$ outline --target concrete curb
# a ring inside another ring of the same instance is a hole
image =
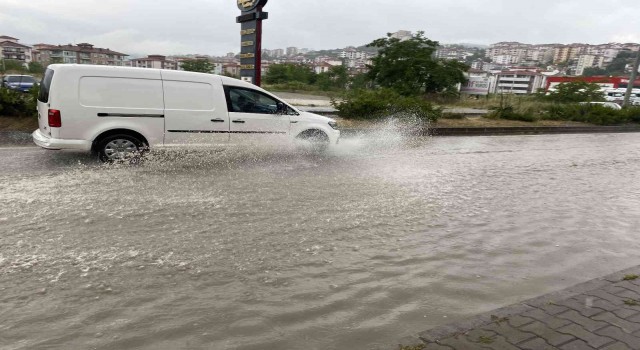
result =
[[[550,126],[548,127],[452,127],[432,127],[423,132],[431,136],[467,136],[490,135],[512,135],[535,134],[569,134],[592,133],[627,133],[640,132],[640,127],[636,126],[565,126],[556,127]]]
[[[33,144],[32,138],[30,132],[14,131],[0,131],[0,145],[26,145]]]
[[[489,136],[512,135],[532,135],[555,134],[581,134],[604,133],[631,133],[640,132],[640,127],[618,126],[594,126],[592,127],[460,127],[456,128],[442,127],[432,127],[422,130],[417,130],[414,134],[424,136]],[[378,130],[376,129],[348,128],[346,129],[341,129],[342,135],[347,137],[365,135]]]

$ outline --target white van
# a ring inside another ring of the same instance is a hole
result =
[[[230,143],[238,143],[264,138],[306,139],[323,148],[331,144],[336,144],[340,136],[335,120],[299,110],[260,88],[240,80],[209,74],[154,69],[82,65],[63,65],[55,64],[49,66],[42,80],[38,104],[39,129],[33,132],[33,140],[38,146],[48,149],[70,149],[96,152],[103,161],[119,160],[141,152],[147,148],[189,145],[212,145]]]

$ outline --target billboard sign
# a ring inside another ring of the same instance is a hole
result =
[[[478,95],[489,95],[490,81],[488,77],[469,77],[467,83],[461,87],[461,93],[465,94]]]
[[[268,0],[237,0],[237,6],[243,12],[240,16],[236,18],[237,23],[241,23],[241,43],[240,58],[241,69],[240,71],[241,79],[254,84],[260,87],[261,81],[262,23],[262,21],[268,18],[268,13],[262,11]]]

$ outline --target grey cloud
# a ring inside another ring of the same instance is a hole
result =
[[[329,0],[319,1],[271,0],[265,9],[270,13],[270,19],[265,22],[264,48],[284,48],[290,46],[324,49],[365,44],[390,32],[402,29],[415,31],[424,30],[429,38],[445,43],[470,42],[485,44],[501,41],[520,41],[530,43],[565,43],[578,42],[599,43],[617,40],[640,40],[640,20],[632,14],[640,12],[640,2],[633,0],[609,0],[605,2],[592,0],[539,0],[535,2],[506,0],[468,0],[428,1],[420,0],[392,1],[375,0],[363,1]],[[239,26],[234,22],[238,12],[234,0],[104,0],[69,0],[52,12],[49,0],[1,0],[0,33],[21,38],[22,42],[33,44],[39,42],[62,44],[73,42],[90,41],[96,45],[135,54],[165,53],[170,54],[188,53],[219,54],[239,50]]]

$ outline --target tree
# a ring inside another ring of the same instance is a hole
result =
[[[617,56],[610,64],[606,69],[610,75],[627,75],[626,71],[625,71],[627,64],[633,63],[635,57],[635,53],[630,51],[621,51]]]
[[[585,68],[583,72],[583,76],[591,77],[594,76],[608,76],[609,74],[607,70],[605,69],[600,68],[596,67],[588,67],[590,68]]]
[[[268,84],[283,84],[297,82],[307,84],[313,84],[316,80],[316,75],[309,66],[297,64],[291,64],[275,64],[270,66],[264,80]]]
[[[8,59],[3,59],[0,63],[0,69],[3,73],[9,71],[22,72],[26,70],[24,65],[21,61]]]
[[[38,62],[33,61],[28,64],[28,69],[30,73],[35,74],[43,74],[44,72],[44,68],[42,64]]]
[[[365,73],[361,73],[354,76],[350,77],[349,82],[349,88],[355,90],[371,88],[371,82],[367,74]]]
[[[349,81],[348,73],[346,67],[343,65],[331,67],[328,72],[318,74],[316,78],[316,84],[320,89],[325,91],[333,89],[344,89]]]
[[[438,47],[438,42],[430,40],[424,36],[424,32],[420,31],[409,40],[402,41],[388,34],[386,38],[377,39],[367,46],[379,48],[379,55],[374,58],[368,74],[370,79],[382,87],[390,88],[405,96],[427,93],[437,93],[455,89],[456,84],[466,82],[464,72],[469,69],[465,64],[454,61],[442,60],[434,58],[434,54]]]
[[[571,82],[559,84],[554,91],[545,96],[545,99],[555,102],[564,102],[571,103],[597,101],[604,101],[604,96],[598,84],[581,81],[577,82]]]
[[[184,71],[198,72],[205,73],[211,73],[214,67],[212,63],[207,60],[201,59],[195,59],[191,60],[186,60],[182,62],[181,66]]]

